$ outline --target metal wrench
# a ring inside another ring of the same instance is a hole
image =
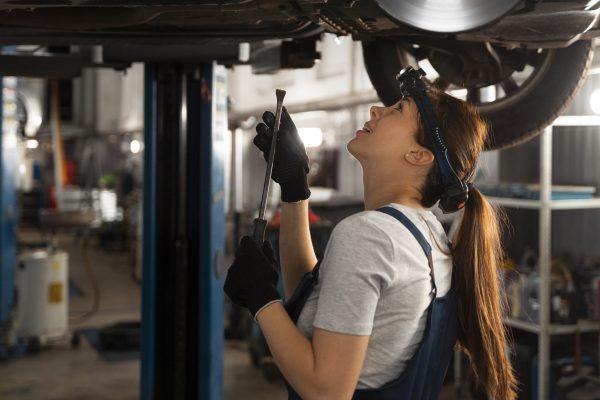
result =
[[[274,130],[273,128],[271,143],[264,182],[262,196],[260,205],[258,218],[254,219],[254,226],[253,239],[261,248],[264,241],[267,222],[265,218],[265,213],[268,194],[269,191],[274,160],[278,133],[280,125],[283,103],[286,92],[286,90],[276,89],[276,97],[277,101],[275,119]]]

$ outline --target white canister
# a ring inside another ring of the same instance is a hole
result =
[[[39,249],[20,254],[16,277],[17,283],[18,302],[17,307],[18,312],[17,333],[19,337],[26,338],[36,337],[43,341],[62,337],[67,334],[68,326],[68,254],[62,250],[54,251],[47,249]]]

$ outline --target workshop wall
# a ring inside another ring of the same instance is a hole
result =
[[[357,92],[374,91],[366,73],[362,59],[362,49],[359,42],[353,42],[350,37],[342,37],[338,39],[333,35],[325,35],[323,40],[318,44],[318,48],[321,52],[322,58],[312,69],[283,70],[275,74],[263,75],[252,75],[250,66],[237,66],[230,70],[228,78],[229,86],[229,94],[232,106],[232,110],[239,113],[266,108],[274,108],[274,89],[279,88],[287,91],[285,104],[294,104],[333,98],[350,95]]]
[[[74,80],[73,90],[75,100],[73,106],[74,122],[88,127],[98,134],[109,134],[131,132],[141,132],[143,128],[143,77],[144,69],[142,63],[134,63],[126,72],[109,69],[85,69],[81,77]]]
[[[240,136],[236,139],[237,147],[241,153],[242,165],[239,172],[243,177],[237,181],[239,187],[233,189],[244,197],[237,202],[242,205],[243,210],[251,211],[255,209],[261,192],[264,169],[264,159],[251,143],[255,133],[254,128],[259,121],[263,111],[275,107],[274,89],[279,88],[287,91],[284,104],[290,106],[342,98],[348,98],[357,94],[372,93],[375,99],[375,93],[364,68],[361,45],[347,37],[338,40],[332,35],[325,35],[324,40],[319,43],[319,49],[322,53],[322,59],[313,68],[279,72],[271,75],[253,75],[249,66],[238,66],[229,71],[230,115],[253,115],[249,120],[232,122],[233,136]],[[337,162],[337,178],[335,196],[361,200],[363,194],[361,169],[357,161],[347,153],[346,144],[355,134],[356,129],[369,119],[369,104],[329,111],[318,110],[294,114],[294,121],[299,128],[318,127],[323,131],[323,144],[319,147],[337,151],[339,155]],[[313,186],[312,200],[317,201],[331,195],[332,190],[323,190]],[[278,186],[274,184],[274,190],[270,192],[271,204],[276,204],[279,197]],[[308,153],[312,160],[317,160],[316,150],[308,148]],[[320,167],[313,164],[314,169]]]

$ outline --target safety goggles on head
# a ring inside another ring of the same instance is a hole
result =
[[[423,78],[426,74],[420,67],[417,71],[411,67],[407,67],[401,71],[395,78],[399,81],[399,85],[402,99],[409,97],[413,99],[419,111],[426,133],[430,139],[437,165],[441,175],[444,192],[441,197],[439,205],[444,213],[451,213],[462,209],[465,205],[468,198],[468,185],[460,179],[453,168],[448,155],[448,149],[445,143],[443,133],[438,123],[431,103],[427,93],[430,90],[427,81]]]

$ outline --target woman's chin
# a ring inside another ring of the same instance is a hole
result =
[[[358,137],[354,137],[350,140],[349,140],[346,147],[349,153],[356,158],[357,146],[357,142],[356,144],[357,138]]]
[[[363,157],[364,159],[364,153],[366,149],[364,145],[362,144],[361,143],[360,138],[357,136],[353,138],[348,142],[346,147],[349,153],[360,162]]]

